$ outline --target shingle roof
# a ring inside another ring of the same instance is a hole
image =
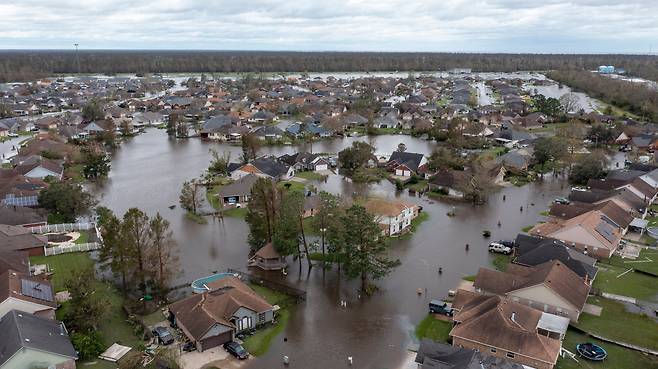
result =
[[[77,359],[77,355],[71,343],[66,331],[61,323],[53,320],[38,317],[34,315],[16,310],[12,310],[0,319],[0,367],[19,350],[23,347],[55,354],[71,359]],[[62,362],[67,361],[64,358]]]
[[[580,277],[584,279],[587,275],[588,280],[594,280],[599,269],[595,266],[596,259],[583,254],[569,247],[561,241],[548,238],[541,238],[522,234],[518,234],[515,243],[517,247],[517,256],[514,262],[521,265],[530,266],[536,266],[554,260],[560,261]]]
[[[389,159],[388,164],[395,163],[399,165],[404,165],[413,171],[417,171],[419,166],[423,159],[424,155],[419,153],[404,152],[398,151],[394,151],[391,155]]]
[[[250,174],[241,178],[230,184],[224,186],[220,189],[218,193],[220,197],[235,196],[245,196],[250,195],[251,189],[254,184],[258,179],[257,175]]]

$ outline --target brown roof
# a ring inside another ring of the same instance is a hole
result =
[[[260,257],[266,259],[275,259],[280,258],[280,255],[276,250],[272,242],[270,242],[258,250],[255,254],[255,256]]]
[[[32,234],[30,230],[23,227],[0,224],[0,251],[13,251],[29,249],[37,247],[44,247],[47,243],[47,236]]]
[[[17,251],[11,251],[9,252],[0,252],[0,274],[5,272],[9,270],[13,270],[19,273],[29,274],[29,260],[27,252]]]
[[[196,340],[201,339],[206,332],[216,324],[224,325],[235,329],[234,325],[230,320],[237,310],[243,307],[258,313],[264,312],[272,309],[272,306],[237,278],[232,276],[228,276],[206,284],[212,290],[200,294],[196,294],[170,305],[169,310],[175,315],[177,323],[188,336]]]
[[[567,301],[577,309],[581,310],[585,303],[589,292],[589,285],[583,281],[580,277],[560,261],[554,260],[532,267],[528,267],[515,264],[511,264],[506,272],[497,271],[484,268],[480,268],[475,280],[474,286],[488,292],[500,295],[506,295],[511,292],[539,285],[543,285]]]
[[[8,270],[0,275],[0,301],[3,301],[10,297],[21,300],[42,305],[53,308],[57,308],[57,304],[54,298],[52,286],[49,281],[39,279],[30,277],[28,275],[19,273],[13,270]],[[23,280],[36,282],[35,289],[38,289],[39,293],[35,294],[32,292],[23,289]],[[37,298],[38,294],[42,294],[47,298],[45,299]]]
[[[631,214],[627,212],[616,203],[610,200],[598,204],[578,203],[572,203],[568,205],[554,203],[550,209],[550,215],[556,217],[563,219],[570,219],[593,210],[599,210],[620,226],[622,228],[626,228],[634,218]]]
[[[44,211],[21,206],[7,205],[0,205],[0,224],[17,225],[40,223],[45,222],[47,218]]]
[[[542,315],[541,311],[510,301],[499,296],[474,296],[470,294],[464,298],[458,296],[463,293],[460,289],[455,299],[462,303],[456,307],[461,310],[454,316],[454,320],[459,323],[451,330],[450,335],[494,347],[549,363],[554,364],[557,360],[561,346],[561,341],[537,334],[537,328],[538,322]]]
[[[654,195],[655,196],[657,191],[651,186],[645,182],[645,181],[638,177],[631,182],[631,185],[645,195],[647,201],[651,199]]]
[[[364,205],[366,211],[374,215],[385,216],[396,216],[403,212],[405,209],[414,207],[415,205],[399,200],[388,200],[380,198],[369,198]]]

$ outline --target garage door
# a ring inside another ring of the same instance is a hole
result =
[[[231,341],[232,338],[231,331],[228,331],[216,336],[206,338],[201,341],[201,351],[206,350],[214,347],[219,346],[227,342]]]

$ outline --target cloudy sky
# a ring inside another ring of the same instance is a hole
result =
[[[164,49],[366,51],[455,51],[478,52],[547,52],[590,53],[602,52],[645,53],[658,51],[658,0],[328,0],[4,0],[0,0],[0,49],[71,49],[76,42],[84,49]]]

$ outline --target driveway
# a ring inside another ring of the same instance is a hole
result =
[[[241,361],[228,354],[221,346],[219,346],[200,352],[196,351],[183,353],[179,358],[179,363],[182,369],[208,369],[214,367],[224,369],[236,369],[244,367],[250,359]]]

